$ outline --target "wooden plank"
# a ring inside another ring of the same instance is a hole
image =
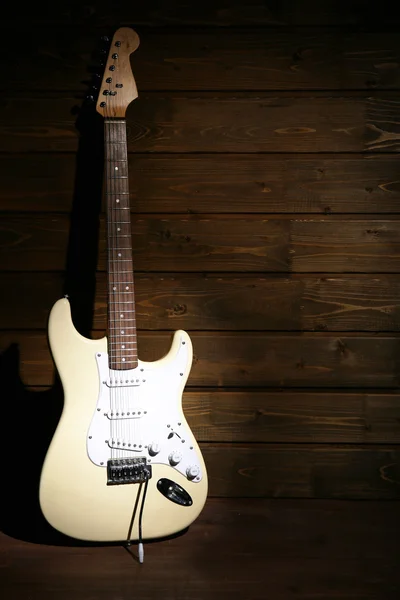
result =
[[[350,25],[375,27],[384,25],[394,26],[400,22],[391,0],[381,0],[378,12],[376,6],[357,0],[326,0],[322,3],[315,0],[305,0],[300,4],[295,0],[282,0],[278,2],[265,2],[265,0],[254,0],[250,3],[239,0],[215,0],[205,0],[194,8],[192,4],[182,0],[171,3],[166,0],[161,0],[154,3],[139,3],[132,12],[132,5],[126,0],[111,5],[107,0],[97,0],[89,6],[77,0],[60,2],[49,5],[28,5],[22,14],[16,5],[10,3],[4,7],[4,20],[41,24],[56,24],[106,27],[109,34],[111,24],[134,26],[163,26],[167,27],[206,26],[224,27],[229,26],[245,26],[319,25]]]
[[[398,393],[372,392],[360,392],[286,390],[222,389],[218,388],[204,389],[188,388],[183,395],[183,408],[189,424],[198,442],[294,443],[325,444],[339,443],[344,444],[400,444],[400,397]],[[32,386],[28,388],[21,387],[15,401],[22,406],[54,405],[57,409],[61,400],[60,389],[56,387]]]
[[[208,471],[210,486],[209,490],[210,496],[220,497],[241,496],[246,497],[299,498],[377,499],[400,499],[399,475],[400,447],[361,447],[286,445],[256,445],[202,444],[202,450]]]
[[[142,330],[165,330],[186,329],[192,330],[315,331],[400,331],[400,281],[398,275],[348,275],[332,277],[322,275],[308,276],[302,274],[260,277],[245,275],[236,276],[193,274],[150,274],[136,273],[135,278],[137,325]],[[93,328],[102,330],[106,328],[107,290],[105,273],[98,273],[97,280],[82,276],[74,280],[73,273],[64,280],[63,273],[13,273],[1,272],[0,277],[0,288],[7,291],[1,299],[0,329],[40,329],[46,327],[48,314],[53,303],[68,291],[78,322],[86,312],[86,305],[91,302],[89,309],[93,316]],[[96,282],[95,306],[92,297]]]
[[[133,59],[134,73],[142,91],[159,90],[325,90],[400,89],[400,74],[397,32],[342,32],[339,37],[335,30],[323,29],[288,31],[280,28],[273,30],[187,30],[176,31],[146,30],[140,35],[141,44]],[[98,44],[99,31],[89,29],[80,35],[75,28],[47,28],[37,29],[34,39],[20,31],[21,41],[9,57],[9,73],[6,89],[29,91],[88,91],[89,58]],[[11,45],[14,31],[9,31]]]
[[[328,600],[337,600],[339,594],[357,600],[396,600],[399,578],[396,558],[399,552],[398,526],[399,522],[397,502],[357,502],[328,500],[304,501],[250,499],[209,499],[202,513],[184,536],[145,546],[146,561],[151,565],[152,577],[142,577],[143,567],[119,546],[92,546],[40,531],[27,542],[1,533],[0,538],[0,554],[3,564],[3,595],[19,600],[29,595],[30,600],[52,600],[56,592],[58,600],[85,600],[89,597],[99,600],[107,600],[117,593],[120,600],[127,600],[134,595],[144,600],[162,597],[177,600],[187,600],[189,588],[191,600],[243,599],[262,600],[267,582],[269,594],[277,600],[283,600],[295,596],[302,600],[319,597]],[[335,564],[335,577],[332,581],[332,564]]]
[[[168,217],[133,218],[133,246],[137,265],[143,270],[168,270],[172,271],[213,270],[272,270],[288,270],[288,249],[289,221],[285,222],[241,218],[213,219],[188,216],[167,218]],[[8,218],[0,230],[0,261],[2,270],[63,270],[66,261],[70,222],[65,215],[36,216],[19,215]],[[95,233],[96,221],[92,218],[89,231],[87,222],[76,223],[76,230],[70,229],[76,237],[72,244],[78,244],[80,250],[77,261],[83,260],[85,253],[93,250],[96,245]],[[104,271],[106,260],[104,218],[101,223],[99,252],[99,268]]]
[[[204,442],[258,442],[281,443],[379,443],[398,444],[400,440],[400,394],[376,394],[295,392],[239,391],[200,390],[196,391],[187,390],[184,395],[184,411],[197,440]]]
[[[381,221],[357,222],[342,222],[341,226],[336,223],[326,221],[317,225],[309,221],[293,221],[291,233],[292,259],[292,270],[303,272],[311,271],[330,272],[333,268],[345,272],[370,271],[366,264],[369,255],[371,262],[371,271],[393,272],[396,268],[397,223],[393,221],[385,223]]]
[[[139,99],[131,104],[127,113],[129,151],[142,152],[325,152],[398,151],[400,136],[396,128],[400,110],[399,95],[380,93],[380,97],[367,97],[359,95],[348,95],[344,97],[325,97],[321,95],[291,97],[282,93],[278,96],[248,94],[172,93],[150,93],[141,94]],[[14,152],[55,151],[76,151],[78,144],[78,133],[76,129],[76,113],[81,102],[78,98],[47,94],[43,97],[29,97],[23,96],[3,98],[0,116],[0,151]]]
[[[351,155],[336,156],[228,155],[150,155],[130,154],[129,159],[131,202],[132,211],[136,213],[265,213],[309,213],[326,214],[339,213],[380,214],[400,212],[400,190],[397,158],[369,155],[358,157]],[[0,210],[40,212],[70,212],[73,203],[75,178],[86,172],[91,159],[88,152],[77,165],[75,155],[56,154],[3,155],[0,165]],[[84,195],[82,187],[76,185],[77,204]]]
[[[284,273],[293,272],[346,273],[400,273],[400,220],[363,220],[331,217],[307,219],[294,219],[284,215],[274,217],[233,215],[196,216],[154,215],[132,217],[134,267],[143,271],[183,272],[267,272]],[[97,230],[97,221],[88,209],[85,220],[79,213],[71,224],[65,215],[10,215],[0,228],[0,271],[35,271],[64,270],[68,254],[76,269],[92,255],[91,264],[85,264],[87,276],[93,276],[96,265],[95,248],[99,248],[98,269],[104,271],[106,262],[104,219],[101,219],[100,233]]]
[[[338,336],[322,333],[293,334],[221,333],[192,332],[191,336],[194,344],[194,359],[188,386],[204,387],[274,387],[347,388],[360,389],[365,388],[390,389],[397,388],[399,381],[399,365],[400,341],[399,337],[342,334]],[[13,374],[19,370],[23,382],[30,386],[52,385],[54,374],[45,331],[2,331],[1,335],[0,348],[6,355],[3,360],[4,364],[9,360]],[[139,336],[139,355],[142,360],[157,360],[168,351],[171,341],[171,333],[142,332]],[[95,337],[101,337],[102,332],[95,332]]]

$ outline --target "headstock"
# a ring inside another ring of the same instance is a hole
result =
[[[96,110],[104,117],[125,117],[126,110],[129,104],[138,96],[136,84],[133,76],[130,64],[130,56],[138,47],[140,42],[137,34],[133,29],[126,27],[121,27],[115,33],[112,40],[107,60],[96,106]]]

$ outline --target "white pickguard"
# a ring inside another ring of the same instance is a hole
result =
[[[203,476],[193,437],[182,412],[180,391],[188,360],[188,351],[182,338],[180,346],[173,360],[161,368],[152,367],[152,363],[140,363],[136,369],[115,371],[108,368],[108,353],[96,353],[96,358],[99,376],[100,391],[96,408],[87,435],[87,450],[90,460],[96,465],[106,467],[109,459],[145,457],[150,464],[160,464],[169,465],[194,482],[200,482]]]

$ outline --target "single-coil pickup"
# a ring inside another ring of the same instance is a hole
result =
[[[109,447],[114,449],[125,450],[134,451],[132,452],[139,451],[143,451],[144,446],[142,442],[137,439],[136,438],[134,442],[132,438],[119,438],[112,438],[107,441]]]
[[[123,409],[114,409],[104,413],[104,416],[111,420],[132,419],[137,419],[141,418],[147,414],[147,411],[145,411],[141,408],[134,408],[132,409],[128,408]]]
[[[120,379],[108,379],[101,382],[109,388],[123,388],[136,387],[140,386],[140,380],[138,379],[118,380]]]

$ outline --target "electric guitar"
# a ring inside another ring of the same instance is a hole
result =
[[[134,284],[133,277],[125,112],[128,106],[138,95],[130,64],[130,56],[139,46],[139,37],[131,28],[119,28],[113,37],[96,106],[97,111],[104,117],[105,157],[105,191],[107,208],[108,260],[108,336],[94,341],[81,336],[73,326],[68,298],[59,299],[52,308],[49,320],[49,341],[52,355],[64,389],[64,408],[43,465],[40,482],[40,503],[43,514],[53,527],[71,537],[91,541],[139,541],[139,558],[143,560],[143,539],[164,537],[182,531],[195,520],[203,508],[207,494],[207,475],[204,460],[182,410],[182,394],[192,364],[192,343],[187,333],[180,330],[175,332],[169,353],[155,363],[138,360]]]

